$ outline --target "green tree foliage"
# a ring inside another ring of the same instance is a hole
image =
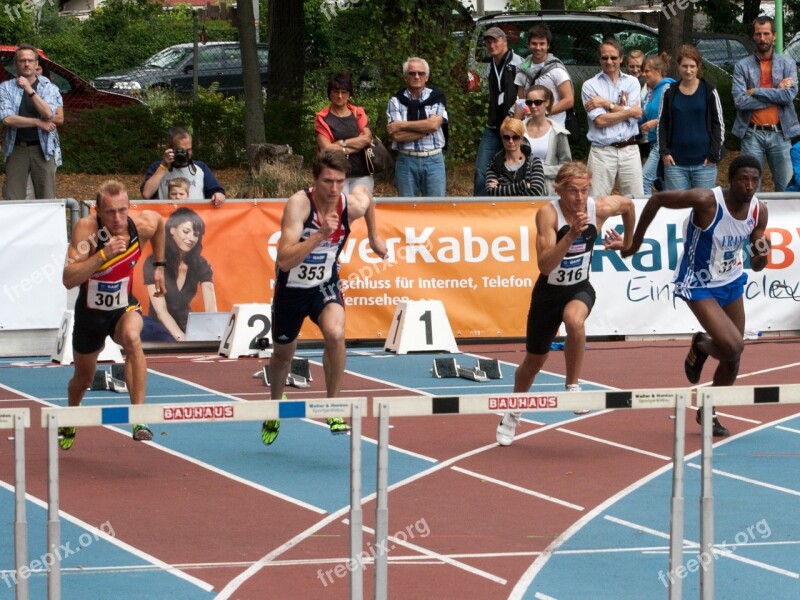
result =
[[[601,6],[612,6],[612,0],[562,0],[559,7],[563,10],[576,10],[589,11]],[[543,8],[541,0],[509,0],[506,6],[508,10],[539,10]],[[548,4],[543,7],[552,10]]]
[[[62,17],[43,20],[41,30],[36,42],[54,61],[67,67],[87,79],[110,72],[138,65],[150,56],[168,46],[193,41],[192,11],[188,6],[178,7],[166,13],[159,4],[143,0],[107,0],[102,6],[93,12],[89,19],[82,21]],[[209,20],[201,23],[210,41],[236,40],[236,31],[229,22]]]
[[[0,10],[0,43],[5,44],[11,44],[15,45],[21,42],[29,41],[34,38],[35,26],[35,20],[34,15],[30,8],[32,5],[28,0],[3,0]]]

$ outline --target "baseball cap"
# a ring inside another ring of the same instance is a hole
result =
[[[484,39],[489,38],[499,39],[501,38],[506,39],[506,35],[504,31],[498,27],[491,27],[486,31],[484,35]]]

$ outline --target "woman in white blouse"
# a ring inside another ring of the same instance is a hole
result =
[[[539,158],[543,163],[546,182],[546,195],[554,195],[553,182],[560,167],[564,164],[572,161],[568,138],[569,131],[547,117],[553,105],[553,95],[549,89],[541,85],[533,85],[527,93],[525,103],[530,116],[523,121],[525,136],[531,148],[531,155]]]

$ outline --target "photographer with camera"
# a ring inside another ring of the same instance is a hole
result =
[[[205,163],[192,159],[192,136],[184,127],[177,127],[170,130],[169,135],[169,142],[162,160],[152,163],[140,188],[144,199],[168,199],[168,181],[177,178],[184,178],[190,182],[189,200],[210,199],[214,207],[220,207],[225,200],[225,194],[224,190],[210,169]]]

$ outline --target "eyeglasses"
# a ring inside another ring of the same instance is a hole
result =
[[[527,99],[529,100],[525,100],[525,104],[529,107],[533,105],[540,106],[545,103],[545,100],[541,99],[532,99],[534,100]]]
[[[505,134],[501,136],[504,141],[512,141],[516,142],[520,140],[522,136],[516,135],[511,135]]]
[[[347,90],[341,89],[334,89],[330,91],[332,92],[330,93],[335,94],[348,95],[351,93]]]
[[[406,73],[408,74],[407,75],[413,78],[414,77],[421,77],[419,78],[426,76],[426,73],[421,71],[410,71]]]
[[[614,56],[606,55],[604,56],[600,56],[600,60],[607,61],[615,61],[619,59],[621,57],[617,56]]]

